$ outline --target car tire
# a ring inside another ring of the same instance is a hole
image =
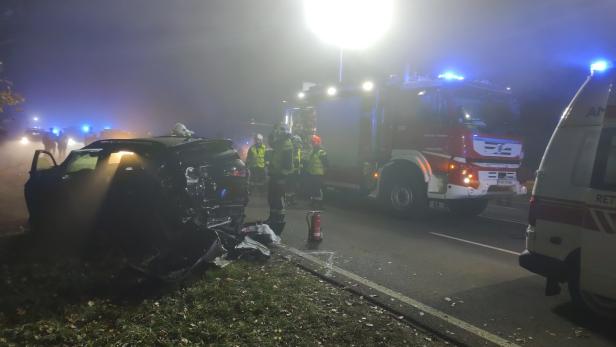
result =
[[[462,217],[474,217],[480,214],[487,208],[488,204],[488,199],[464,199],[462,200],[455,200],[448,202],[448,207],[451,213],[457,216]]]
[[[416,176],[408,177],[398,175],[389,179],[385,186],[384,193],[380,195],[384,206],[389,213],[398,217],[411,217],[415,218],[421,216],[426,213],[428,205],[427,198],[427,190],[425,182]]]
[[[581,289],[580,282],[580,275],[579,262],[573,271],[567,284],[571,299],[574,305],[579,309],[589,311],[601,317],[613,319],[616,318],[616,300],[605,298],[598,295],[587,292]]]

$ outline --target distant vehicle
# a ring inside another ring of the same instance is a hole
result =
[[[447,206],[452,212],[463,215],[477,215],[485,209],[489,198],[526,194],[526,189],[519,183],[517,173],[523,157],[522,143],[516,131],[519,114],[518,105],[508,88],[500,88],[484,82],[466,82],[463,77],[448,73],[434,79],[417,78],[403,82],[391,80],[380,87],[370,82],[355,86],[314,86],[298,95],[298,103],[286,111],[285,122],[309,144],[308,137],[315,131],[320,135],[328,152],[330,167],[325,178],[327,186],[340,189],[352,189],[380,200],[387,209],[397,215],[419,215],[431,205]]]
[[[44,135],[49,133],[48,131],[38,128],[29,128],[24,131],[23,138],[22,136],[21,141],[25,143],[34,142],[42,142],[42,139]]]
[[[593,72],[565,110],[548,145],[539,168],[531,199],[526,241],[526,250],[519,258],[520,266],[547,278],[546,295],[557,295],[560,291],[560,283],[568,283],[569,291],[573,301],[603,315],[616,315],[616,91],[613,87],[616,82],[616,71],[608,69],[608,63],[593,64]]]
[[[74,228],[89,229],[94,226],[105,233],[126,233],[127,238],[134,238],[132,233],[140,230],[159,241],[171,238],[184,228],[205,228],[217,224],[228,224],[236,230],[243,223],[244,209],[248,200],[246,171],[245,166],[228,140],[173,137],[172,136],[125,140],[99,140],[81,149],[72,151],[62,164],[57,164],[51,153],[40,150],[36,150],[32,163],[30,177],[25,186],[25,195],[33,230]]]
[[[133,139],[137,136],[132,132],[124,130],[114,129],[102,129],[98,134],[91,132],[87,133],[84,138],[84,141],[86,145],[98,140],[113,139]]]

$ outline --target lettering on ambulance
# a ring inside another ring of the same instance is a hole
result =
[[[586,118],[595,117],[599,117],[607,110],[603,107],[591,107],[587,113],[585,115]]]
[[[609,119],[611,120],[616,119],[616,105],[608,105],[605,115],[605,119]]]

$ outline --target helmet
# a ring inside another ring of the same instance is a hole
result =
[[[258,142],[262,142],[263,140],[264,139],[262,134],[258,133],[255,136],[255,140]]]
[[[184,124],[180,123],[176,123],[172,130],[172,136],[187,137],[191,137],[194,133],[195,132],[189,130]]]
[[[279,124],[275,126],[271,135],[271,140],[276,141],[280,140],[290,135],[290,131],[288,127],[284,124]]]
[[[289,126],[285,124],[281,124],[279,127],[279,130],[281,134],[290,135],[291,133]]]
[[[320,136],[316,135],[312,135],[311,139],[311,143],[314,145],[321,145],[321,141],[322,143]]]

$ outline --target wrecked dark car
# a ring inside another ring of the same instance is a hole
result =
[[[208,247],[218,235],[206,231],[224,226],[231,234],[239,231],[243,223],[245,206],[248,202],[246,168],[229,140],[166,136],[140,139],[100,140],[70,154],[63,163],[57,164],[51,153],[40,150],[36,151],[31,166],[30,177],[25,186],[25,194],[33,234],[48,234],[99,245],[106,244],[125,249],[140,249],[159,252],[177,242],[197,244],[197,252],[203,252],[203,246]]]

